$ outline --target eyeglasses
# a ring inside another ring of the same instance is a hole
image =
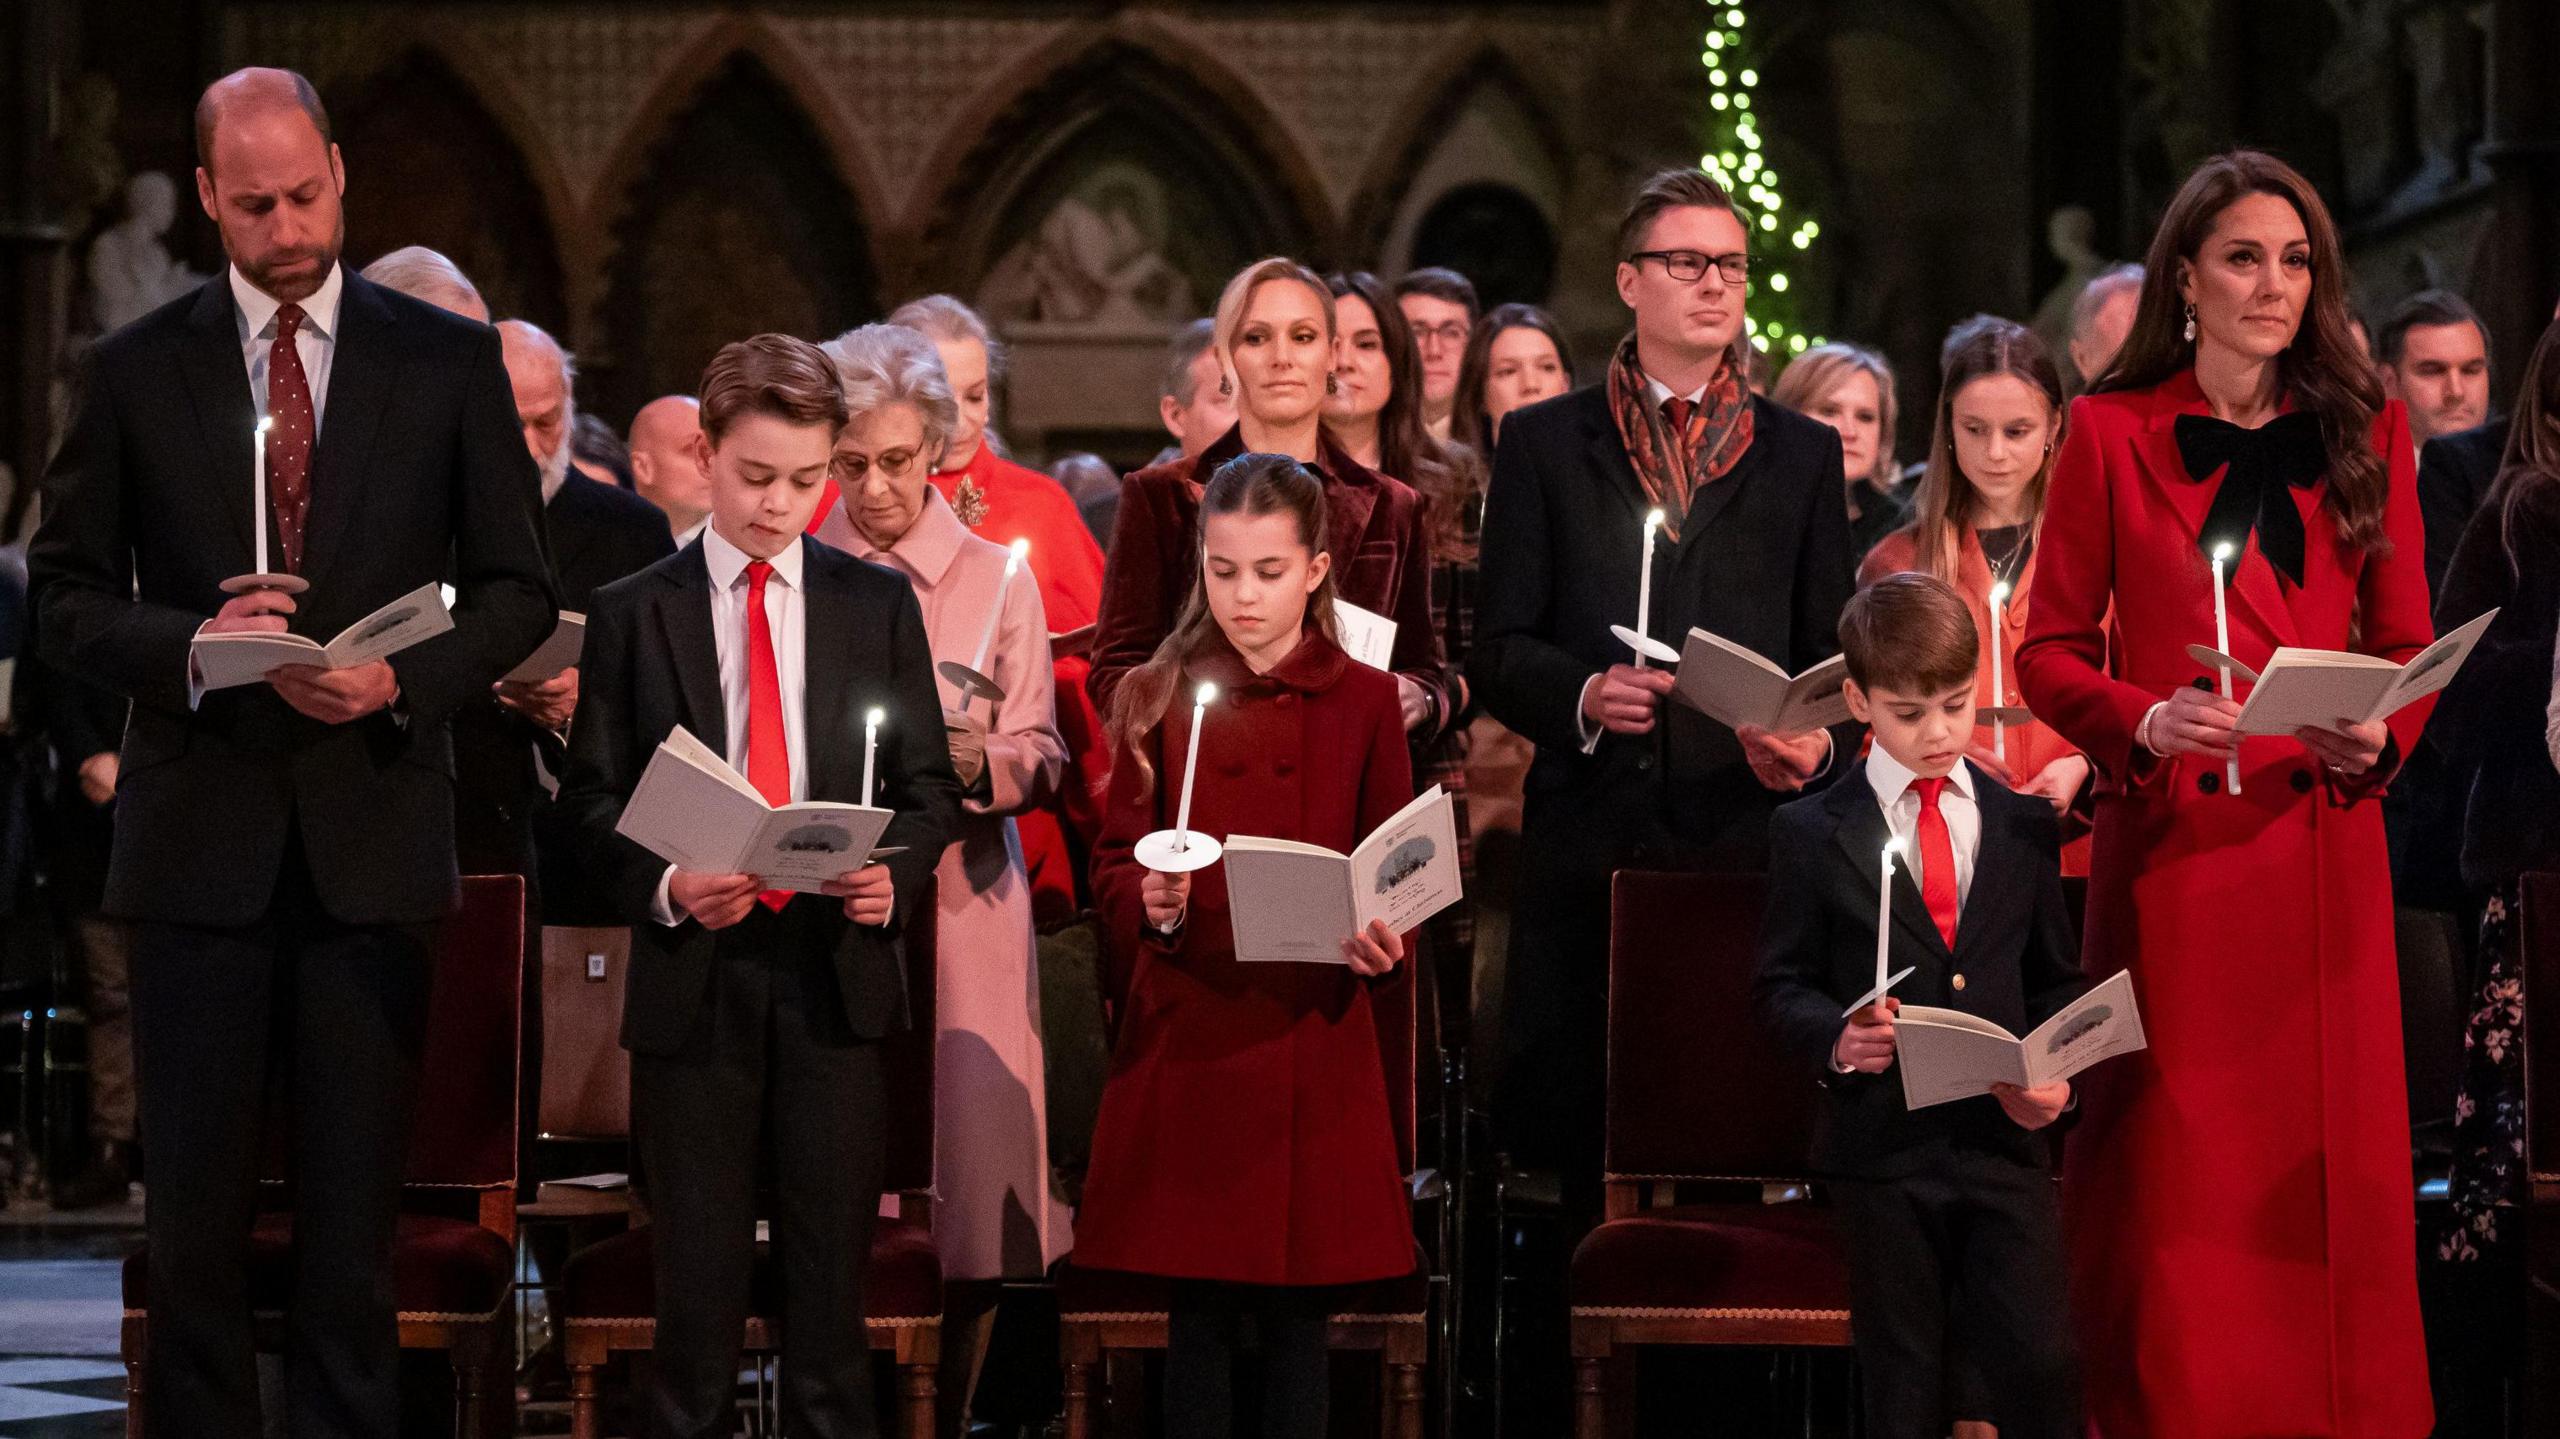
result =
[[[1693,250],[1678,249],[1638,252],[1627,256],[1627,262],[1640,268],[1643,260],[1658,260],[1669,277],[1681,283],[1693,283],[1702,278],[1711,265],[1720,271],[1725,281],[1732,284],[1742,284],[1748,281],[1750,257],[1747,252],[1710,255]]]
[[[1418,347],[1428,347],[1436,345],[1454,347],[1463,346],[1470,337],[1471,327],[1466,322],[1450,321],[1437,325],[1414,325],[1411,329]]]

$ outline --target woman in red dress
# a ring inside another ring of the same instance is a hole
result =
[[[2112,366],[2074,406],[2043,528],[2037,594],[2018,664],[2028,706],[2088,754],[2101,776],[2085,933],[2089,976],[2133,973],[2151,1047],[2087,1073],[2063,1177],[2091,1416],[2106,1439],[2254,1436],[2424,1436],[2433,1423],[2416,1293],[2413,1207],[2389,870],[2376,796],[2417,736],[2423,704],[2379,722],[2239,739],[2233,705],[2187,646],[2216,638],[2211,553],[2228,544],[2229,654],[2254,670],[2279,646],[2351,649],[2404,663],[2431,639],[2409,432],[2349,333],[2344,264],[2335,227],[2309,183],[2270,156],[2240,151],[2205,163],[2173,199],[2150,249],[2134,331]]]
[[[1234,952],[1223,863],[1187,876],[1149,872],[1131,852],[1140,837],[1173,826],[1187,784],[1192,828],[1216,838],[1240,831],[1347,850],[1409,802],[1412,784],[1395,679],[1349,659],[1332,638],[1332,588],[1321,481],[1288,456],[1251,453],[1219,468],[1200,499],[1205,562],[1168,637],[1121,683],[1109,715],[1116,762],[1095,879],[1107,933],[1131,974],[1078,1223],[1077,1264],[1175,1279],[1166,1374],[1167,1433],[1181,1439],[1230,1433],[1231,1377],[1248,1328],[1261,1357],[1264,1439],[1317,1439],[1325,1433],[1325,1326],[1339,1287],[1408,1274],[1415,1256],[1368,984],[1402,961],[1405,941],[1379,921],[1343,940],[1343,964],[1239,962]],[[1196,685],[1203,679],[1220,687],[1200,730],[1197,779],[1185,774]]]

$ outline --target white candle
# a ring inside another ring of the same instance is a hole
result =
[[[2009,584],[2003,580],[1992,587],[1989,596],[1991,627],[1990,645],[1991,657],[1993,706],[1997,709],[2006,705],[2003,668],[2003,654],[2005,643],[2004,606],[2011,592]],[[1993,720],[1995,747],[1995,758],[2005,765],[2005,720],[1996,713]]]
[[[986,620],[969,668],[974,672],[984,675],[986,658],[999,622],[1009,587],[1023,562],[1031,543],[1025,537],[1012,542],[1008,559],[1004,568],[994,603]]]
[[[267,529],[268,506],[266,480],[266,437],[273,424],[271,416],[261,415],[253,428],[253,517],[254,555],[253,574],[268,574]]]
[[[2225,568],[2233,553],[2233,546],[2227,542],[2216,544],[2211,556],[2216,630],[2216,650],[2227,658],[2230,654],[2224,574]],[[2226,787],[2229,793],[2237,797],[2242,791],[2236,752],[2226,766]],[[2233,698],[2233,673],[2229,663],[2219,666],[2220,692],[2225,699]]]
[[[1182,787],[1177,816],[1175,848],[1179,851],[1189,849],[1188,819],[1191,807],[1197,758],[1206,707],[1215,697],[1218,688],[1212,683],[1203,682],[1196,690],[1193,720],[1187,750]]]
[[[877,739],[879,730],[885,718],[885,711],[875,707],[866,712],[866,741],[861,795],[863,807],[871,807],[873,802]]]
[[[1888,842],[1882,852],[1875,958],[1875,986],[1873,1003],[1882,1004],[1889,982],[1888,960],[1892,886],[1896,857],[1902,842],[1897,838]]]
[[[1666,523],[1666,512],[1655,507],[1645,515],[1642,527],[1642,550],[1640,572],[1639,597],[1636,631],[1640,638],[1649,638],[1651,577],[1654,557],[1656,531]],[[1640,669],[1648,666],[1648,658],[1641,644],[1636,649],[1635,665]]]

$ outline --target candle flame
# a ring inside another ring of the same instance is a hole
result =
[[[875,729],[885,722],[885,711],[881,708],[875,707],[868,710],[865,716],[866,725]]]
[[[1030,545],[1029,538],[1018,538],[1011,542],[1009,565],[1018,565],[1026,558]]]
[[[1648,531],[1663,527],[1667,522],[1667,515],[1665,510],[1657,507],[1649,511],[1645,518],[1645,525]]]
[[[2216,545],[2211,556],[2217,561],[2227,562],[2232,556],[2234,551],[2233,545],[2226,541]]]
[[[271,415],[260,415],[254,428],[254,434],[262,436],[271,430],[274,422]]]
[[[1904,852],[1905,844],[1901,837],[1897,836],[1888,841],[1882,851],[1883,862],[1889,867]]]
[[[1195,706],[1205,706],[1213,701],[1217,693],[1217,687],[1214,683],[1204,682],[1198,686],[1195,695]]]
[[[1990,592],[1990,597],[1993,603],[2005,603],[2011,594],[2011,586],[2007,581],[1995,583]]]

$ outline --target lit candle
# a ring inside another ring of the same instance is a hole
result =
[[[1014,576],[1023,563],[1030,545],[1028,538],[1018,538],[1012,542],[995,600],[986,620],[969,668],[974,672],[984,675],[986,658],[999,622],[1003,605]]]
[[[1197,758],[1206,707],[1215,697],[1218,688],[1212,683],[1203,682],[1196,690],[1193,721],[1187,749],[1182,790],[1178,808],[1176,831],[1176,850],[1187,850],[1189,846],[1188,819],[1191,807]]]
[[[1656,531],[1666,523],[1666,512],[1660,508],[1654,508],[1645,515],[1642,527],[1642,551],[1640,571],[1639,598],[1636,631],[1640,638],[1649,638],[1651,578],[1654,558]],[[1636,647],[1635,665],[1639,668],[1646,668],[1649,660],[1640,642]]]
[[[2211,556],[2216,630],[2216,649],[2228,660],[2230,650],[2224,577],[2225,567],[2232,557],[2233,547],[2229,542],[2216,544]],[[2229,793],[2237,797],[2242,791],[2236,752],[2226,766],[2226,787]],[[2219,666],[2220,692],[2225,699],[2233,698],[2233,671],[2227,662]]]
[[[885,718],[885,711],[875,706],[865,714],[866,739],[862,787],[862,805],[867,808],[872,806],[874,794],[875,763],[878,732]]]
[[[2004,606],[2011,592],[2010,584],[2003,580],[1992,587],[1989,594],[1991,629],[1990,643],[1993,705],[1996,710],[2006,705],[2003,669],[2003,652],[2005,643]],[[1993,720],[1996,759],[2005,766],[2005,720],[1995,712]]]
[[[1901,847],[1901,840],[1897,838],[1888,841],[1882,852],[1875,958],[1875,988],[1872,1003],[1882,1005],[1889,982],[1888,959],[1892,888],[1896,857]]]
[[[273,424],[271,416],[261,415],[253,428],[253,498],[254,574],[268,574],[267,528],[268,506],[266,482],[266,437]]]

